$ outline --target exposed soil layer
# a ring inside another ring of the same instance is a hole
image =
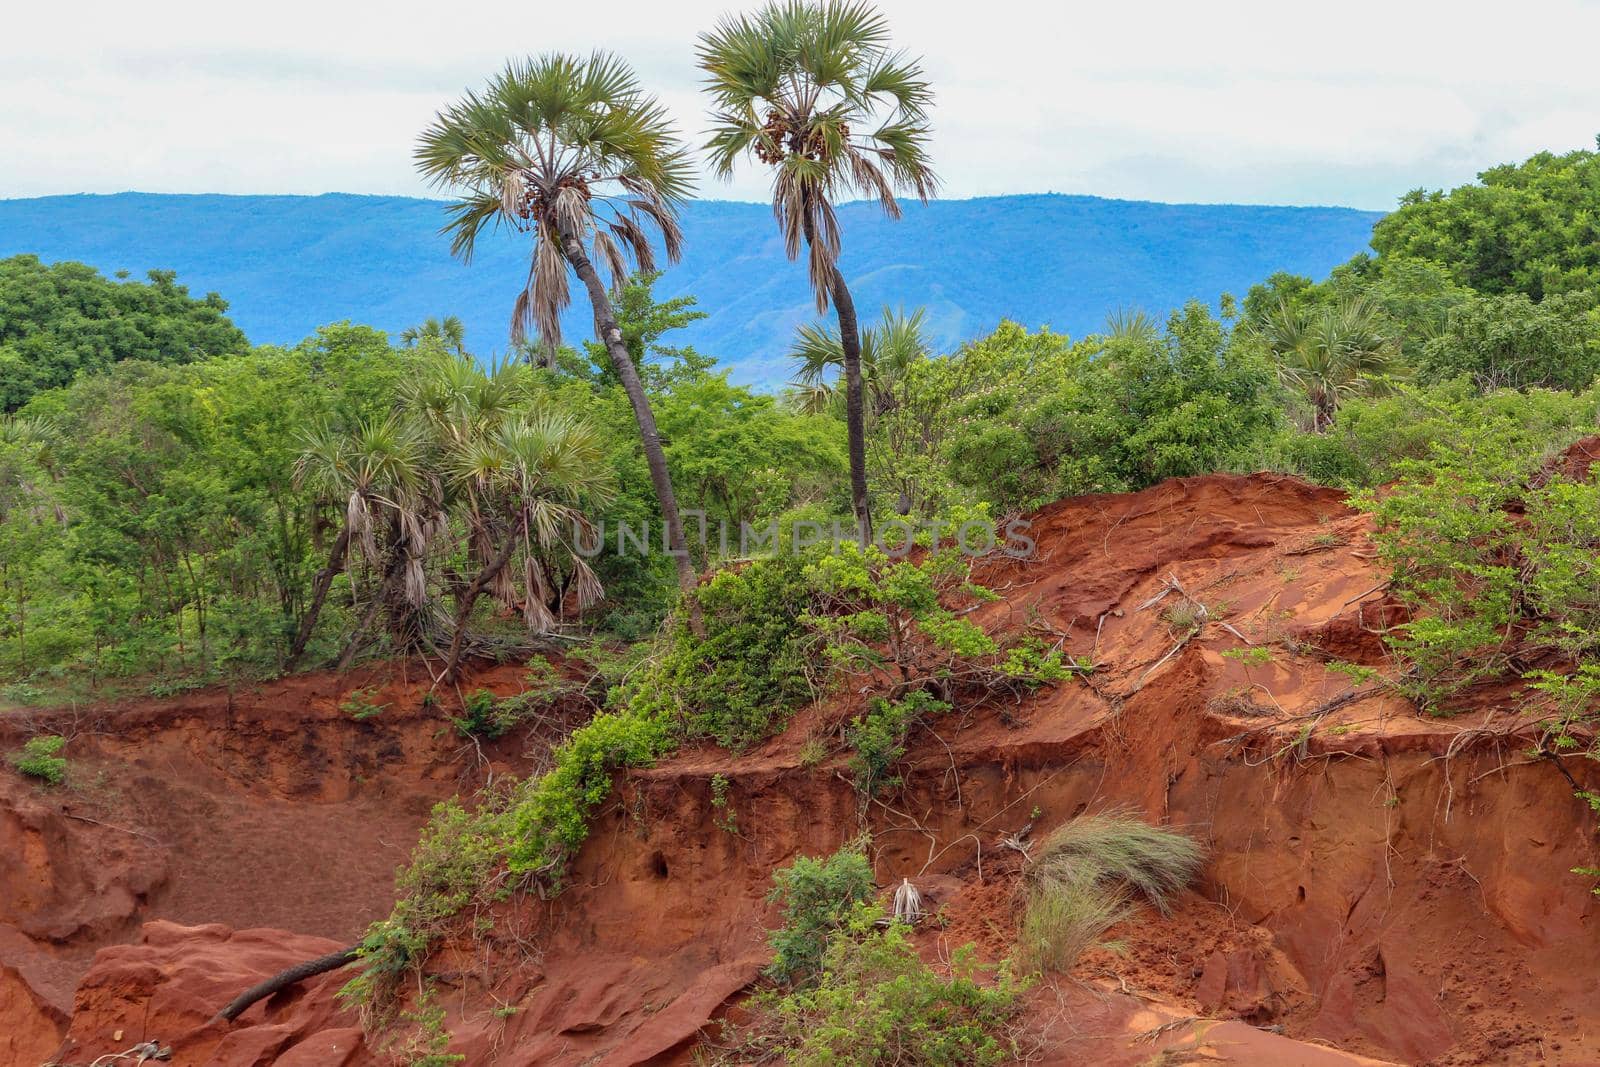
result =
[[[425,705],[428,676],[421,668],[401,663],[344,675],[308,674],[237,692],[201,689],[176,700],[148,700],[72,712],[10,713],[0,717],[0,749],[10,750],[35,732],[66,734],[69,775],[63,787],[43,788],[6,769],[0,779],[0,1063],[38,1064],[59,1045],[79,982],[98,950],[139,938],[143,921],[283,928],[348,944],[392,904],[395,867],[406,858],[435,801],[479,788],[489,771],[525,773],[548,751],[548,730],[508,736],[491,746],[465,745],[449,724],[460,698],[452,691]],[[460,687],[508,693],[522,689],[522,667],[483,670]],[[352,694],[383,711],[358,721],[346,706]],[[217,972],[218,990],[231,987],[226,972]],[[295,963],[293,945],[280,955]]]
[[[687,1063],[703,1032],[714,1036],[764,963],[771,871],[801,853],[824,854],[870,827],[879,885],[912,879],[940,912],[917,936],[931,960],[970,940],[991,960],[1011,951],[1022,850],[1080,813],[1120,807],[1192,832],[1211,849],[1204,880],[1169,916],[1141,914],[1084,957],[1075,974],[1030,993],[1025,1039],[1039,1063],[1492,1064],[1600,1063],[1600,901],[1570,868],[1597,864],[1593,818],[1567,779],[1600,790],[1594,765],[1528,757],[1538,718],[1507,685],[1483,687],[1450,718],[1430,718],[1361,675],[1386,665],[1378,630],[1399,618],[1371,552],[1368,523],[1334,492],[1263,474],[1172,481],[1138,494],[1067,499],[1036,515],[1037,559],[987,562],[979,578],[1003,596],[977,613],[991,629],[1031,629],[1097,664],[1094,674],[1014,703],[956,708],[913,737],[900,792],[862,808],[839,753],[809,767],[799,758],[810,740],[832,740],[859,693],[799,717],[781,737],[741,757],[699,748],[622,779],[560,898],[508,903],[492,935],[455,944],[430,961],[457,1051],[472,1065]],[[62,1062],[81,1063],[152,1037],[173,1044],[177,1064],[368,1063],[376,1057],[332,997],[344,977],[331,974],[253,1009],[232,1026],[206,1023],[211,1012],[257,978],[349,939],[387,900],[390,867],[414,837],[425,804],[465,782],[432,713],[352,724],[336,710],[334,679],[309,677],[263,693],[252,712],[196,702],[120,712],[73,754],[113,783],[91,816],[124,831],[66,819],[61,798],[3,778],[0,848],[28,859],[0,890],[0,917],[29,950],[0,939],[0,1010],[18,987],[39,991],[32,1033],[59,1036],[66,988],[92,948],[107,945],[79,985]],[[712,774],[726,777],[737,833],[710,801]],[[132,926],[150,916],[222,927]],[[298,934],[241,930],[267,924]]]

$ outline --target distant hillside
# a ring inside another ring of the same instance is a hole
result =
[[[842,208],[846,269],[864,319],[883,305],[927,306],[930,326],[943,347],[982,333],[1005,317],[1078,335],[1100,327],[1110,309],[1138,306],[1160,314],[1194,296],[1212,301],[1281,269],[1318,277],[1365,246],[1377,213],[1338,208],[1176,205],[1057,195],[1025,195],[908,205],[904,220],[891,224],[867,203]],[[174,269],[195,294],[216,290],[231,303],[231,318],[257,343],[294,342],[324,323],[348,318],[395,332],[428,316],[456,314],[467,324],[469,347],[482,354],[505,349],[509,310],[526,270],[524,249],[508,236],[484,241],[470,269],[449,257],[440,201],[336,194],[315,197],[128,194],[0,200],[0,256],[32,251],[47,260],[82,260],[106,271]],[[786,261],[768,206],[699,200],[686,210],[686,260],[665,276],[657,295],[694,294],[711,317],[672,338],[736,367],[736,379],[774,385],[788,374],[784,354],[795,325],[814,316],[802,265]],[[587,307],[578,303],[566,321],[573,340],[590,334]]]

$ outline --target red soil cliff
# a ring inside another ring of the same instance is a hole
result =
[[[1600,901],[1571,867],[1596,864],[1593,818],[1558,765],[1526,754],[1537,723],[1510,686],[1484,686],[1454,718],[1432,719],[1338,665],[1383,665],[1380,629],[1398,617],[1372,555],[1367,522],[1332,491],[1260,474],[1171,481],[1138,494],[1067,499],[1035,515],[1036,559],[985,563],[979,578],[1003,596],[977,614],[991,628],[1032,628],[1098,665],[1094,674],[1017,703],[959,709],[914,737],[901,792],[862,812],[840,758],[805,767],[800,750],[853,711],[848,697],[798,717],[782,735],[744,757],[700,748],[623,777],[560,898],[508,905],[495,935],[453,946],[430,962],[459,1052],[473,1065],[687,1062],[700,1033],[731,1010],[764,961],[771,871],[797,855],[831,851],[869,825],[880,886],[911,878],[946,918],[918,935],[930,957],[971,940],[991,959],[1010,951],[1019,853],[1002,842],[1031,822],[1034,839],[1081,812],[1121,807],[1191,831],[1211,849],[1204,881],[1169,918],[1143,914],[1112,933],[1124,950],[1089,952],[1073,977],[1031,993],[1026,1032],[1037,1062],[1311,1064],[1600,1063]],[[445,712],[397,699],[397,711],[357,725],[337,711],[338,679],[311,675],[228,700],[211,692],[174,704],[105,710],[71,747],[78,775],[104,772],[104,795],[44,792],[0,775],[0,849],[24,859],[0,874],[0,1035],[0,1062],[81,1064],[152,1038],[171,1045],[178,1065],[381,1063],[332,995],[346,977],[332,973],[253,1008],[231,1026],[206,1021],[232,995],[278,968],[345,943],[389,903],[390,877],[434,798],[475,787],[479,769],[438,732]],[[713,773],[727,778],[738,833],[723,829],[709,798]],[[1206,606],[1205,623],[1192,632],[1165,614],[1176,603]],[[1222,654],[1249,644],[1272,649],[1269,663]],[[528,765],[515,744],[490,755],[503,768]],[[1587,788],[1600,789],[1592,764],[1565,766]]]

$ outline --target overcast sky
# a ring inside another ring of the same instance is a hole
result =
[[[923,56],[937,90],[935,156],[948,197],[1050,191],[1169,201],[1347,205],[1384,210],[1407,188],[1458,185],[1486,166],[1540,150],[1591,147],[1600,128],[1600,0],[1530,0],[1494,8],[1405,0],[1311,4],[1280,1],[1076,3],[1071,0],[882,0],[899,45]],[[704,125],[692,57],[695,34],[730,7],[726,0],[608,0],[601,2],[348,3],[283,0],[267,3],[8,2],[0,44],[0,197],[120,191],[425,194],[409,162],[412,140],[438,108],[480,83],[511,54],[610,47],[627,57],[697,139]],[[758,200],[767,188],[751,170],[733,184],[703,183],[703,196]]]

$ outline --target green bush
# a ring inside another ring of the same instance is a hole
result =
[[[1391,565],[1396,596],[1414,613],[1411,621],[1399,625],[1386,636],[1386,642],[1408,668],[1400,683],[1403,692],[1433,711],[1458,690],[1503,670],[1508,650],[1507,638],[1518,604],[1518,575],[1511,559],[1513,523],[1506,509],[1532,471],[1534,460],[1514,447],[1516,428],[1501,422],[1486,422],[1435,445],[1428,460],[1401,463],[1402,481],[1387,493],[1358,495],[1355,503],[1374,512],[1380,557]]]
[[[506,895],[510,882],[504,875],[504,798],[486,798],[477,811],[469,812],[453,799],[437,804],[407,864],[396,873],[396,902],[389,916],[369,926],[359,949],[364,963],[362,971],[341,989],[341,996],[361,1006],[368,1022],[382,1024],[391,1017],[397,995],[404,991],[406,977],[427,958],[436,943],[453,929],[461,912],[475,902],[487,904]]]
[[[812,986],[795,989],[763,1002],[776,1020],[776,1049],[788,1063],[802,1067],[876,1067],[883,1064],[952,1067],[1002,1064],[1018,1056],[1012,1027],[1028,983],[1017,980],[1003,963],[986,982],[972,945],[961,946],[952,954],[948,974],[941,974],[922,960],[909,938],[910,926],[886,919],[880,907],[863,905],[854,908],[845,924],[831,934],[821,958],[821,978]]]
[[[823,859],[802,856],[774,873],[774,887],[768,901],[782,903],[784,924],[769,935],[776,956],[766,972],[775,979],[800,984],[813,980],[820,971],[829,940],[841,929],[858,906],[872,899],[876,891],[871,865],[860,846],[848,846]]]
[[[675,747],[674,723],[654,713],[625,707],[619,711],[602,713],[579,729],[554,751],[552,769],[539,779],[522,785],[507,817],[505,857],[513,873],[538,875],[550,884],[560,884],[567,862],[588,837],[590,813],[611,796],[614,772],[619,768],[648,766]]]
[[[1600,649],[1600,481],[1577,483],[1558,477],[1523,493],[1525,523],[1516,532],[1525,566],[1522,572],[1526,602],[1539,618],[1534,637],[1576,659]]]
[[[924,715],[944,713],[951,705],[934,699],[925,691],[915,690],[898,702],[874,697],[866,714],[855,718],[845,730],[845,740],[854,750],[848,762],[857,789],[866,797],[876,796],[881,790],[899,785],[900,779],[889,774],[893,764],[903,756],[908,733]]]
[[[492,741],[504,736],[520,721],[524,704],[516,697],[501,700],[488,690],[480,689],[468,694],[464,698],[462,715],[451,720],[456,731],[463,737]]]
[[[10,759],[13,765],[20,773],[52,785],[58,785],[64,780],[67,767],[66,758],[57,755],[66,744],[66,739],[58,735],[40,735],[32,738],[19,750],[11,754]]]
[[[1535,671],[1526,676],[1530,688],[1547,696],[1553,704],[1556,714],[1545,726],[1547,743],[1558,752],[1600,756],[1600,741],[1595,738],[1594,727],[1600,724],[1600,661],[1581,662],[1575,671],[1566,674],[1549,671]]]
[[[893,672],[901,689],[933,688],[948,696],[959,690],[983,693],[1024,691],[1065,679],[1072,670],[1058,649],[1048,649],[1034,638],[1025,638],[1006,649],[967,616],[945,605],[958,600],[993,601],[997,595],[970,580],[970,560],[953,547],[928,552],[916,561],[894,561],[874,546],[865,551],[851,543],[805,567],[815,607],[800,619],[821,639],[823,654],[835,670],[851,672]]]
[[[676,625],[664,654],[647,670],[648,681],[635,687],[634,699],[677,718],[686,739],[708,738],[737,751],[766,738],[782,727],[791,711],[813,695],[808,675],[818,642],[799,622],[811,604],[801,558],[783,555],[721,571],[697,590],[704,622],[705,636],[696,636],[684,621]]]
[[[389,704],[378,704],[374,702],[375,689],[354,689],[340,705],[341,710],[354,721],[361,722],[378,716],[388,708]]]
[[[1405,465],[1431,461],[1437,443],[1448,442],[1488,422],[1499,426],[1506,455],[1534,464],[1592,431],[1600,412],[1600,388],[1577,394],[1552,389],[1502,390],[1483,395],[1472,382],[1464,378],[1423,386],[1395,382],[1384,396],[1351,398],[1341,403],[1334,425],[1323,435],[1284,430],[1262,439],[1242,457],[1248,467],[1286,471],[1324,484],[1360,488],[1378,486],[1406,477]]]
[[[1396,595],[1412,612],[1412,619],[1392,629],[1384,639],[1406,668],[1398,683],[1401,690],[1430,710],[1440,710],[1460,689],[1504,671],[1521,637],[1564,652],[1576,661],[1600,645],[1600,482],[1577,483],[1557,474],[1540,483],[1533,477],[1546,456],[1530,448],[1523,426],[1497,417],[1466,428],[1433,445],[1427,458],[1397,464],[1402,480],[1385,492],[1358,494],[1354,502],[1374,512],[1379,555],[1390,565]]]

